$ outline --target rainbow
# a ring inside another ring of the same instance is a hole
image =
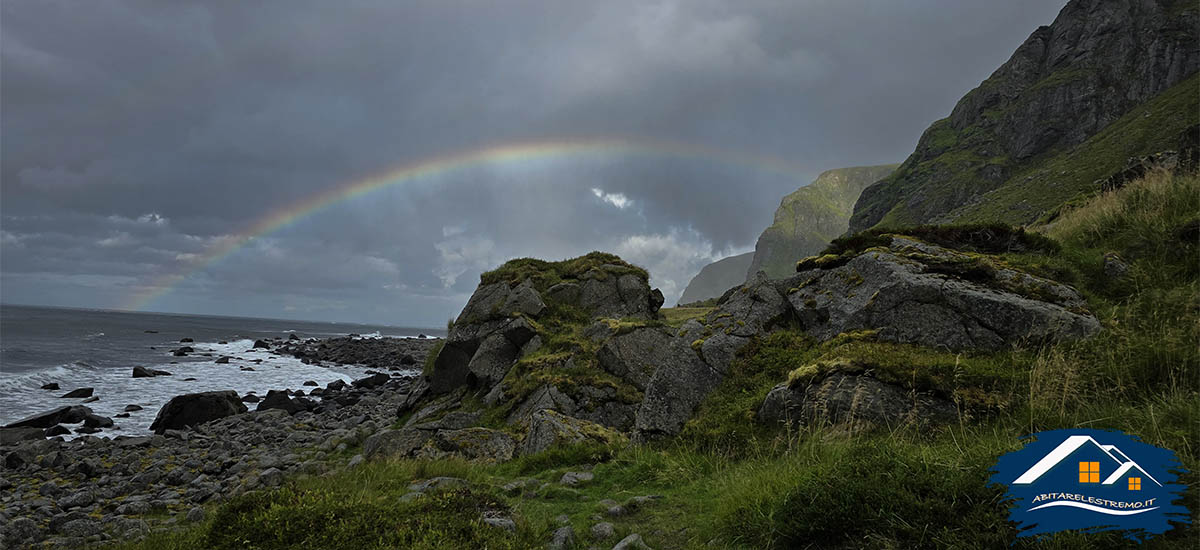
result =
[[[222,239],[203,253],[187,262],[180,270],[159,277],[131,296],[120,309],[142,311],[192,275],[226,258],[258,237],[277,231],[332,205],[388,187],[477,166],[516,164],[536,160],[585,157],[645,156],[657,158],[695,159],[739,166],[794,178],[804,175],[801,167],[783,159],[693,144],[656,140],[593,138],[498,145],[425,159],[401,166],[381,174],[342,184],[282,206],[267,213],[236,234]]]

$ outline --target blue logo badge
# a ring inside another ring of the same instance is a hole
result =
[[[993,469],[991,483],[1007,486],[1006,498],[1012,502],[1010,519],[1016,522],[1020,536],[1034,536],[1066,530],[1102,531],[1123,530],[1130,539],[1141,541],[1171,529],[1170,522],[1189,523],[1188,509],[1173,502],[1181,498],[1185,486],[1176,482],[1176,473],[1184,471],[1173,452],[1144,443],[1138,439],[1120,432],[1086,429],[1066,429],[1036,433],[1023,449],[1003,455]]]

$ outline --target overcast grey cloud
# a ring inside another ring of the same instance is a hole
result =
[[[750,249],[781,197],[828,168],[901,161],[929,123],[948,114],[956,99],[989,75],[1039,25],[1048,24],[1065,2],[972,0],[895,2],[882,0],[505,2],[178,2],[7,0],[0,7],[0,300],[17,303],[223,314],[437,326],[460,309],[483,271],[515,256],[566,258],[600,248],[647,267],[671,304],[701,265]],[[197,269],[199,258],[283,205],[430,157],[519,142],[576,140],[585,138],[667,141],[777,158],[792,167],[783,173],[712,158],[612,154],[530,159],[445,172],[335,204]]]

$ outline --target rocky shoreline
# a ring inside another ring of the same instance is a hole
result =
[[[253,396],[234,397],[241,412],[181,429],[160,427],[154,435],[107,438],[85,435],[69,441],[59,436],[44,438],[45,428],[4,428],[0,448],[5,467],[0,478],[0,515],[5,549],[43,544],[52,548],[75,548],[90,544],[139,536],[152,530],[204,519],[204,505],[252,490],[277,486],[285,475],[300,473],[316,475],[354,465],[362,458],[350,456],[348,450],[391,423],[412,379],[411,370],[423,362],[437,339],[346,338],[295,340],[268,342],[276,353],[293,355],[306,361],[364,365],[379,370],[350,384],[334,382],[321,389],[272,391],[255,404]],[[67,420],[104,424],[103,417],[93,419],[86,407],[74,406],[55,419],[54,427]],[[155,422],[170,420],[169,402]]]

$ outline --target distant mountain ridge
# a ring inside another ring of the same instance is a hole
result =
[[[678,300],[678,304],[686,304],[721,296],[727,289],[743,284],[746,279],[746,273],[751,263],[754,253],[749,252],[739,255],[727,257],[707,265],[691,280]]]
[[[856,200],[864,189],[892,173],[899,164],[880,165],[842,168],[828,170],[820,174],[811,184],[801,188],[784,197],[775,213],[773,223],[763,231],[756,243],[753,259],[746,273],[746,279],[761,270],[772,278],[782,278],[794,274],[797,260],[817,253],[832,240],[845,232]]]
[[[1194,143],[1196,136],[1183,131],[1197,124],[1197,81],[1192,77],[1200,67],[1197,26],[1200,9],[1192,0],[1071,0],[1051,25],[1038,28],[996,72],[960,100],[949,117],[935,122],[923,133],[914,152],[894,174],[862,191],[849,225],[851,233],[879,225],[888,227],[961,221],[1031,222],[1065,202],[1090,191],[1095,181],[1121,169],[1127,158]],[[1103,133],[1120,124],[1121,132]],[[1136,118],[1126,117],[1140,108]]]
[[[678,303],[683,304],[719,297],[730,288],[741,285],[762,269],[771,278],[787,277],[794,273],[797,260],[818,252],[832,240],[846,231],[854,204],[863,189],[894,171],[898,164],[841,168],[824,171],[811,183],[783,197],[771,223],[758,238],[754,252],[726,258],[705,266],[688,284]]]

